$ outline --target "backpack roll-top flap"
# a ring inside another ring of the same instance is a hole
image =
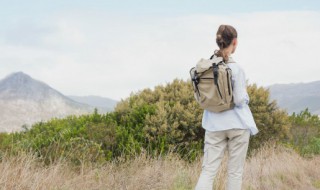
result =
[[[200,59],[196,65],[196,71],[199,73],[203,72],[207,70],[211,67],[212,67],[213,62],[214,63],[218,63],[224,60],[223,59],[222,57],[216,57],[210,60],[206,59],[201,58],[203,59]]]

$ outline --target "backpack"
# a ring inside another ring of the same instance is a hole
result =
[[[201,59],[196,65],[196,67],[191,68],[190,73],[192,84],[194,91],[194,96],[196,100],[199,104],[201,108],[214,112],[220,112],[234,108],[233,95],[233,88],[231,80],[232,73],[230,68],[226,64],[234,62],[231,57],[227,63],[224,62],[222,57],[218,57],[214,54],[208,59]]]

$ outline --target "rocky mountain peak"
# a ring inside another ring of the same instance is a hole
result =
[[[24,123],[30,125],[35,122],[40,121],[44,121],[54,117],[64,117],[68,115],[77,115],[92,112],[93,108],[91,106],[74,101],[64,95],[43,82],[37,80],[22,72],[17,72],[9,75],[0,81],[0,132],[6,131],[7,132],[18,131],[22,129],[21,127]]]
[[[18,80],[25,81],[32,79],[30,76],[25,73],[21,71],[17,72],[11,74],[6,77],[8,79],[12,79],[10,80],[14,79]]]
[[[3,99],[10,99],[14,98],[25,99],[32,99],[36,101],[38,101],[50,95],[63,96],[58,92],[56,91],[46,84],[33,78],[26,74],[22,72],[17,72],[9,75],[0,81],[0,97]]]

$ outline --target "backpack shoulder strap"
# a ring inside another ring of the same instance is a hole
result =
[[[227,63],[236,63],[232,57],[229,57],[229,61],[228,59]]]

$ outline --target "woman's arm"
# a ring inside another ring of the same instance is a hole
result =
[[[238,72],[232,77],[233,79],[234,84],[233,87],[233,95],[235,106],[240,107],[244,105],[245,104],[249,104],[249,97],[247,93],[246,84],[246,79],[245,74],[242,68],[240,67],[239,66]]]

